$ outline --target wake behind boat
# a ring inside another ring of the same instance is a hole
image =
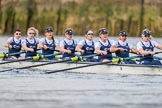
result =
[[[48,73],[65,72],[83,73],[88,74],[127,74],[144,75],[162,75],[162,66],[149,65],[133,64],[119,64],[101,63],[101,64],[97,62],[75,62],[69,61],[65,62],[61,62],[50,60],[52,61],[43,60],[45,61],[24,61],[16,62],[5,64],[0,65],[0,67],[6,69],[6,68],[15,69],[16,66],[16,69],[20,69],[26,67],[26,68],[31,69],[43,70],[44,71]],[[41,65],[47,63],[52,63],[47,65]],[[28,68],[30,66],[34,66],[30,68]],[[59,71],[60,70],[62,71]]]

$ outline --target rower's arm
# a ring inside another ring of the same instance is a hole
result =
[[[8,42],[6,42],[4,46],[7,48],[12,48],[12,45]]]
[[[41,49],[43,49],[44,45],[43,42],[39,42],[38,47]]]
[[[110,48],[110,52],[113,53],[117,51],[124,51],[124,49],[122,48],[116,48],[115,46],[111,46]]]
[[[84,53],[84,50],[80,49],[82,48],[82,45],[77,45],[76,50],[78,52]]]
[[[56,45],[55,49],[60,51],[61,52],[60,46],[58,45]]]
[[[29,48],[25,45],[27,44],[22,44],[22,50],[34,52],[34,49],[33,48]]]
[[[139,53],[135,48],[131,48],[131,52],[136,54],[140,54]]]
[[[150,55],[156,54],[152,51],[146,51],[141,48],[137,51],[142,55],[147,55],[152,54]]]
[[[162,45],[159,44],[155,47],[157,48],[161,50],[162,50]]]
[[[71,51],[64,48],[64,46],[60,46],[60,51],[63,53],[71,53]]]

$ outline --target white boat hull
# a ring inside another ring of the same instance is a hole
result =
[[[153,66],[135,65],[130,65],[122,64],[124,65],[118,64],[101,64],[103,65],[98,65],[87,67],[76,69],[65,71],[68,72],[82,73],[95,74],[107,74],[111,73],[111,74],[115,73],[122,74],[135,74],[140,75],[138,74],[149,75],[162,75],[162,67],[160,66]],[[31,69],[35,69],[49,71],[53,71],[63,69],[75,67],[91,64],[93,63],[78,63],[64,62],[62,63],[58,63],[46,65],[29,68]],[[0,67],[4,68],[1,70],[8,68],[19,68],[34,65],[43,64],[47,62],[43,61],[45,62],[34,62],[25,61],[21,62],[17,62],[5,64],[1,64]]]

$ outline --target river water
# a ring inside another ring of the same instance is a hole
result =
[[[155,76],[133,75],[128,75],[110,74],[106,75],[100,74],[81,74],[61,72],[53,74],[45,74],[41,71],[23,70],[17,71],[12,71],[8,72],[0,73],[0,108],[161,108],[162,104],[162,76]],[[0,45],[1,53],[8,50],[3,48],[4,43],[7,37],[0,37],[0,41],[1,41]],[[134,45],[140,39],[136,38],[130,38],[129,41]],[[160,39],[155,39],[160,42]]]

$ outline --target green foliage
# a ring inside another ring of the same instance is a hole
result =
[[[47,26],[54,26],[55,30],[59,36],[63,34],[65,29],[70,27],[74,29],[76,35],[83,35],[87,29],[91,29],[95,31],[96,35],[98,35],[98,30],[102,27],[106,27],[110,31],[110,35],[118,35],[119,30],[123,29],[127,31],[129,35],[136,36],[141,33],[141,26],[143,30],[145,27],[149,28],[153,31],[154,35],[159,35],[162,33],[161,29],[162,25],[162,2],[156,2],[156,0],[148,2],[144,2],[144,13],[142,17],[144,21],[140,22],[141,4],[141,0],[83,0],[79,1],[75,0],[63,0],[66,2],[61,2],[61,0],[23,0],[19,2],[13,1],[1,6],[1,11],[2,19],[0,25],[1,29],[7,33],[11,31],[12,27],[21,28],[24,33],[29,26],[33,26],[39,29],[40,33],[44,34],[44,28]],[[6,25],[9,30],[6,31]],[[10,1],[12,0],[8,0],[6,1]]]

